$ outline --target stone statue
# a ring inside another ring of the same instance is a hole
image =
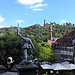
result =
[[[22,48],[24,55],[24,60],[21,60],[23,61],[19,64],[22,64],[26,62],[26,63],[29,62],[33,62],[29,59],[33,56],[31,54],[30,57],[28,51],[29,53],[29,49],[33,48],[35,51],[35,48],[31,40],[28,38],[29,36],[30,35],[26,34],[26,37],[23,37],[21,34],[19,27],[19,22],[18,24],[18,28],[17,31],[18,29],[18,34],[20,38],[21,42],[22,45],[22,39],[24,43],[23,42]]]

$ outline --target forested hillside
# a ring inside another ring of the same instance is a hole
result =
[[[21,30],[22,35],[23,35],[24,37],[27,32],[31,38],[32,36],[36,41],[37,43],[42,42],[46,42],[47,40],[48,35],[49,37],[49,27],[45,26],[38,25],[34,25],[26,28],[20,28]],[[66,35],[68,31],[70,31],[75,30],[75,26],[69,25],[62,25],[56,24],[58,25],[52,26],[52,36],[53,38],[57,38],[62,37],[65,33]],[[0,35],[1,35],[7,31],[14,33],[12,34],[17,34],[17,27],[12,27],[8,28],[1,28],[0,31]]]
[[[27,28],[28,32],[31,37],[35,37],[33,38],[38,42],[46,42],[47,40],[48,35],[49,37],[49,27],[43,26],[39,28],[34,28],[30,30],[31,29]],[[73,26],[66,27],[68,26],[54,25],[56,26],[52,26],[52,36],[53,38],[57,38],[62,37],[65,33],[66,35],[68,31],[70,31],[75,30],[75,27]]]

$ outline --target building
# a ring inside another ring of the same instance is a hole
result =
[[[47,39],[47,43],[51,45],[53,50],[57,55],[58,53],[58,58],[60,59],[67,60],[71,62],[74,62],[75,64],[75,30],[67,33],[68,34],[66,34],[61,38],[52,38],[52,26],[50,21],[49,28],[49,35]]]
[[[75,30],[70,32],[69,32],[61,38],[52,43],[52,47],[54,48],[55,53],[59,55],[59,59],[67,60],[71,62],[74,62],[75,64]]]
[[[13,27],[12,24],[11,27]]]
[[[39,24],[34,24],[36,25],[32,25],[28,27],[28,28],[32,30],[34,28],[40,28],[42,26]]]
[[[47,23],[46,24],[46,20],[44,20],[44,26],[49,26],[51,25]],[[57,24],[54,22],[50,24],[53,25],[52,26]]]
[[[52,49],[56,54],[60,55],[60,50],[59,50],[57,46],[57,50],[54,50],[54,46],[52,45],[57,44],[57,40],[59,40],[59,38],[52,38],[52,23],[50,21],[49,28],[49,35],[47,39],[47,43],[51,45],[53,48]],[[60,56],[59,55],[59,57],[60,57]]]
[[[53,42],[54,44],[56,40],[60,38],[52,38],[52,23],[50,21],[49,28],[49,35],[47,39],[47,43],[51,45],[51,47]]]

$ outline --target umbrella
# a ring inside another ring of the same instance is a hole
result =
[[[55,70],[67,70],[69,69],[60,64],[55,64],[57,65],[52,65],[52,69]]]
[[[42,64],[44,65],[39,65],[44,69],[52,69],[51,66],[52,65],[46,64]]]
[[[61,63],[62,65],[69,64],[69,63],[70,62],[66,61]]]
[[[62,65],[59,63],[53,63],[55,64],[51,64],[54,65]]]
[[[70,70],[74,70],[75,69],[75,65],[73,64],[67,64],[63,66],[67,68]]]

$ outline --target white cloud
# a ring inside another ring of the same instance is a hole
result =
[[[39,3],[43,2],[43,0],[17,0],[18,2],[24,5],[28,5],[32,4]]]
[[[0,14],[0,23],[4,21],[4,19]]]
[[[45,6],[45,7],[49,4],[38,4],[34,6],[30,6],[30,8],[36,8]]]
[[[25,21],[22,20],[16,20],[17,23],[21,23]]]
[[[9,26],[0,26],[0,28],[7,28],[11,26]]]
[[[61,20],[60,19],[61,23],[65,23],[69,21],[63,20]]]
[[[42,11],[44,9],[32,9],[35,11]]]
[[[18,3],[20,3],[24,5],[28,5],[29,8],[35,11],[39,11],[44,10],[39,7],[45,7],[49,4],[42,4],[43,0],[17,0]],[[26,13],[25,15],[27,15]]]

